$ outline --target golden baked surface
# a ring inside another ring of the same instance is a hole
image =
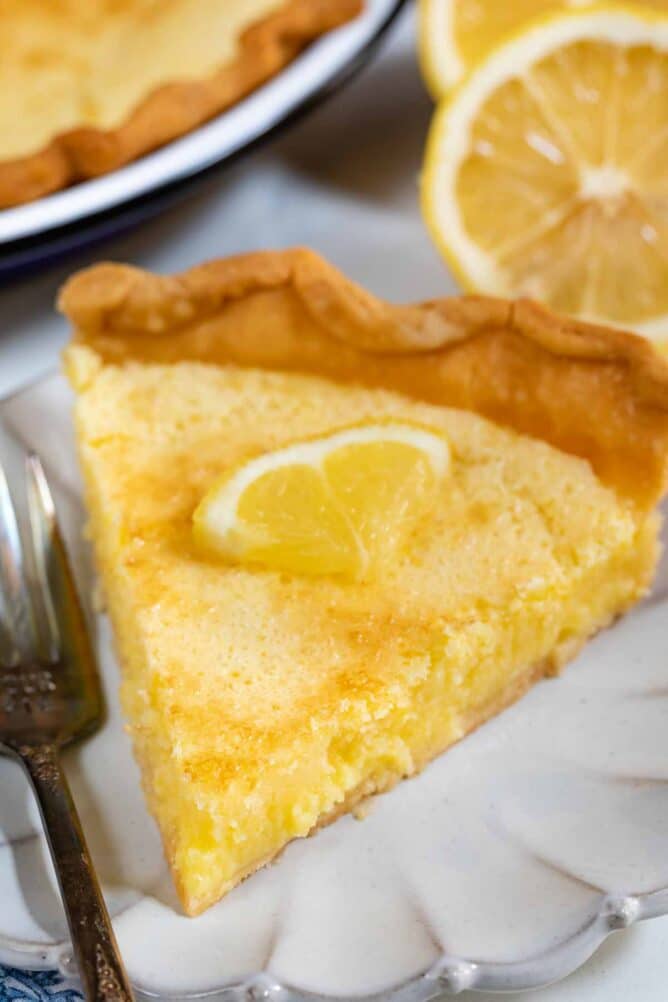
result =
[[[360,8],[356,0],[100,0],[4,0],[0,5],[0,36],[5,40],[0,68],[0,207],[32,199],[75,180],[105,172],[191,129],[234,102],[282,68],[312,39],[353,16]]]
[[[124,703],[150,801],[186,911],[198,913],[285,845],[358,799],[411,773],[570,656],[585,639],[638,599],[648,586],[657,557],[655,501],[664,489],[666,372],[643,353],[620,369],[608,357],[635,351],[635,339],[616,341],[602,361],[574,362],[579,380],[589,379],[588,408],[602,411],[610,385],[626,397],[626,416],[641,456],[655,448],[654,469],[639,485],[630,468],[622,477],[612,441],[591,434],[598,474],[587,459],[520,433],[446,400],[418,400],[408,314],[387,306],[383,335],[394,340],[385,368],[363,368],[360,359],[373,357],[368,331],[372,317],[360,291],[307,255],[309,285],[321,314],[304,319],[284,270],[289,254],[258,257],[252,284],[245,259],[220,264],[215,295],[215,270],[162,281],[125,269],[100,268],[72,280],[61,301],[78,326],[77,342],[67,352],[67,370],[77,393],[77,432],[95,548],[122,663]],[[248,456],[354,423],[391,417],[443,429],[452,449],[452,468],[429,531],[423,532],[380,580],[351,584],[234,567],[203,557],[193,543],[191,514],[215,478]],[[511,399],[504,365],[522,358],[507,329],[487,325],[454,340],[455,348],[479,346],[476,384]],[[552,363],[533,362],[533,378],[522,383],[526,407],[537,412]],[[355,357],[359,372],[325,376],[289,370],[352,366]],[[465,316],[467,301],[428,306],[440,316]],[[444,366],[428,324],[430,371]],[[229,364],[231,348],[252,353],[254,364]],[[345,339],[331,339],[331,324],[341,333],[341,307],[346,311]],[[496,345],[497,369],[488,367],[489,341]],[[402,383],[403,392],[378,386],[387,371],[387,383]],[[626,450],[631,431],[619,438],[619,451]],[[359,308],[368,325],[351,320]],[[549,337],[549,317],[539,335]]]

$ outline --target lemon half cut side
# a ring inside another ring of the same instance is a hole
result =
[[[668,336],[668,18],[617,8],[557,17],[535,25],[497,50],[439,107],[430,133],[422,182],[423,211],[434,240],[466,289],[502,296],[528,295],[554,308],[589,320],[626,326],[657,341]]]
[[[419,52],[422,71],[431,93],[437,100],[457,84],[505,40],[523,30],[533,21],[557,14],[574,12],[601,6],[600,0],[419,0]],[[659,14],[668,14],[668,0],[638,0],[634,7],[652,10]]]

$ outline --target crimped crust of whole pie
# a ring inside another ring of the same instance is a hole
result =
[[[148,93],[118,127],[107,129],[83,126],[56,135],[46,146],[29,155],[0,160],[0,208],[6,208],[34,200],[78,182],[106,174],[187,133],[236,103],[284,68],[312,41],[356,16],[362,9],[362,0],[285,0],[279,9],[252,25],[240,36],[238,56],[213,75],[201,80],[167,82]]]
[[[481,297],[451,297],[413,305],[391,305],[366,292],[308,249],[249,254],[206,263],[177,276],[161,277],[121,264],[99,264],[72,277],[63,289],[58,303],[75,327],[77,340],[90,344],[106,361],[117,362],[129,359],[164,362],[188,359],[322,375],[333,380],[391,389],[428,403],[472,410],[590,461],[599,477],[646,510],[654,506],[665,491],[668,478],[668,365],[649,343],[634,335],[557,316],[529,300],[510,301]]]

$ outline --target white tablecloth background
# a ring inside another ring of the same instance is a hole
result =
[[[415,67],[413,13],[408,10],[374,65],[331,102],[277,140],[216,177],[188,201],[132,233],[0,291],[0,397],[56,367],[59,350],[67,336],[66,326],[52,309],[57,288],[70,271],[99,259],[122,260],[163,272],[177,271],[205,259],[247,250],[304,244],[313,247],[371,290],[395,301],[426,298],[456,292],[456,285],[431,246],[420,217],[417,190],[423,143],[432,108]],[[668,921],[665,917],[613,936],[586,966],[559,985],[536,993],[505,997],[511,1002],[661,1002],[668,1000]],[[489,1002],[500,997],[472,994],[471,1001]]]

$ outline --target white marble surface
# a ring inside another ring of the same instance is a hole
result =
[[[238,251],[303,243],[314,247],[374,291],[395,299],[417,299],[454,291],[455,286],[433,250],[421,223],[417,202],[417,178],[430,105],[418,78],[413,52],[413,23],[409,12],[377,63],[340,96],[274,143],[222,174],[198,194],[142,229],[55,268],[0,290],[0,394],[6,394],[54,366],[67,331],[51,305],[60,282],[72,269],[103,257],[129,261],[161,271],[178,270],[206,258]],[[551,989],[515,997],[530,1002],[612,1002],[628,999],[665,1002],[668,979],[668,918],[649,922],[611,938],[583,969]]]

